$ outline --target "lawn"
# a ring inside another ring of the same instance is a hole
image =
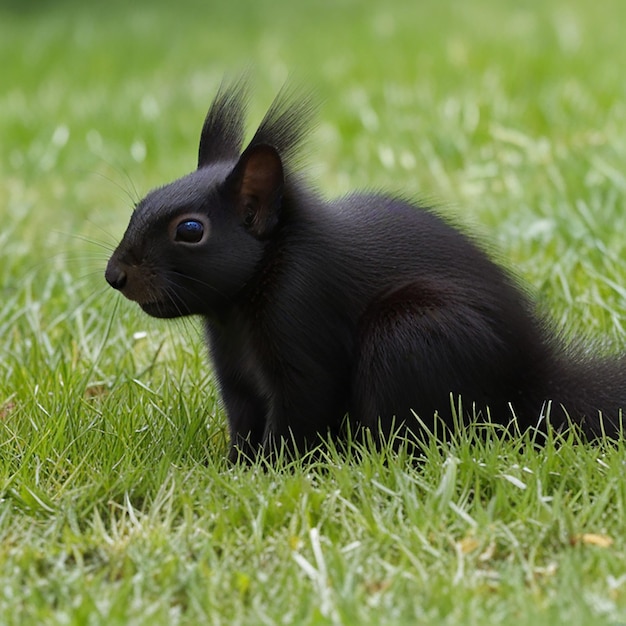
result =
[[[626,349],[626,45],[626,4],[617,0],[440,1],[203,2],[196,0],[91,3],[3,0],[0,9],[0,624],[569,624],[626,624],[626,444],[582,444],[573,436],[552,438],[540,449],[524,438],[502,440],[496,430],[462,432],[451,441],[430,445],[418,465],[391,453],[352,449],[343,455],[330,446],[316,462],[244,468],[228,466],[226,423],[196,320],[169,322],[150,319],[107,287],[102,276],[107,257],[121,236],[134,202],[150,189],[193,170],[202,119],[224,73],[248,70],[253,78],[250,130],[286,79],[307,85],[319,101],[318,123],[303,160],[311,178],[330,197],[358,188],[382,189],[425,200],[478,237],[497,259],[516,272],[569,337],[584,337],[602,351]]]

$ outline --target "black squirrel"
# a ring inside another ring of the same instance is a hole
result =
[[[301,180],[292,167],[296,151],[307,131],[311,110],[308,99],[294,99],[285,89],[274,101],[248,146],[242,151],[246,97],[244,81],[220,87],[202,128],[197,170],[150,193],[136,205],[123,239],[108,262],[105,276],[109,284],[154,317],[202,316],[229,423],[232,460],[274,454],[280,445],[294,453],[310,448],[325,436],[341,438],[346,429],[371,431],[377,442],[397,432],[411,438],[423,437],[436,418],[451,428],[480,417],[522,430],[548,422],[559,430],[574,422],[587,437],[620,436],[622,411],[626,404],[626,357],[587,357],[562,341],[535,309],[524,291],[470,239],[429,210],[387,195],[356,193],[328,203]],[[463,403],[459,417],[457,398]]]

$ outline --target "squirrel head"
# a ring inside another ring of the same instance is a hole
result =
[[[241,81],[229,87],[220,89],[206,117],[201,134],[197,169],[186,176],[151,192],[137,204],[122,240],[108,262],[105,277],[108,283],[152,316],[169,318],[195,314],[212,316],[233,301],[258,270],[266,247],[280,227],[283,217],[287,162],[303,136],[311,107],[307,100],[294,103],[283,91],[275,100],[249,144],[242,153],[245,100],[245,86]]]

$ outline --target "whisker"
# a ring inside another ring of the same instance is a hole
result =
[[[126,178],[128,183],[130,183],[132,190],[134,194],[134,200],[131,198],[134,207],[141,200],[141,196],[138,191],[131,176],[125,168],[120,168],[122,173],[124,174]]]
[[[229,302],[232,303],[232,298],[218,289],[213,285],[205,281],[190,275],[175,270],[171,270],[171,273],[185,278],[200,285],[200,286],[207,287],[215,293]],[[193,295],[193,292],[188,289],[189,293]],[[172,280],[172,284],[175,284]]]
[[[199,329],[197,324],[193,322],[195,316],[184,315],[176,319],[177,325],[182,331],[188,339],[191,344],[195,344],[195,339],[199,338],[202,343],[204,343],[204,333]],[[169,331],[173,331],[173,326],[168,326]]]
[[[166,287],[165,293],[171,303],[175,308],[179,315],[179,316],[184,317],[184,313],[179,304],[184,304],[184,302],[175,289],[173,289]]]
[[[103,270],[99,269],[97,270],[93,270],[87,273],[77,276],[77,280],[84,281],[89,281],[92,283],[96,278],[100,282],[101,279],[102,283],[102,287],[106,292],[110,289],[108,285],[105,285],[104,275]]]
[[[172,300],[175,298],[184,306],[184,295],[187,294],[192,298],[196,298],[197,294],[192,290],[187,287],[184,287],[174,281],[170,281],[166,289],[168,293],[168,297],[176,307],[177,310],[181,316],[183,315],[181,310],[179,306]]]
[[[77,278],[84,278],[87,276],[99,274],[103,274],[106,266],[106,258],[100,257],[65,257],[68,267],[75,268],[79,263],[81,267],[78,269],[83,269],[87,270],[87,274],[82,273],[77,276]]]
[[[134,184],[127,171],[121,168],[117,168],[111,164],[103,160],[108,166],[120,173],[122,173],[131,184],[133,193],[127,188],[111,177],[99,171],[83,169],[84,170],[78,169],[75,171],[85,173],[94,176],[96,176],[110,183],[118,189],[123,192],[126,199],[130,201],[134,207],[140,198],[140,197]]]
[[[114,235],[102,226],[92,220],[88,219],[85,221],[96,228],[104,235],[112,241],[111,246],[111,250],[114,250],[117,246],[119,242],[119,237]]]
[[[111,244],[95,239],[88,237],[88,236],[76,233],[69,233],[61,231],[54,231],[57,233],[69,238],[78,240],[103,249],[110,253],[111,253],[115,250],[116,246],[115,244]]]

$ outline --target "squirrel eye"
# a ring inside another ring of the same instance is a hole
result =
[[[199,243],[203,237],[205,228],[203,223],[194,219],[187,219],[182,221],[176,226],[174,240],[178,242],[191,243]]]

